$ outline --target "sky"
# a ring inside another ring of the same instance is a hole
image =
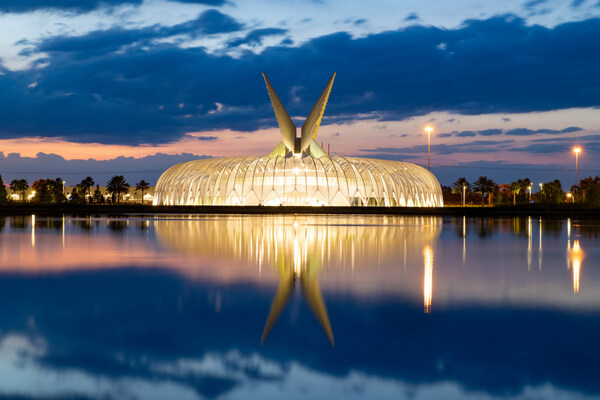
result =
[[[292,117],[300,126],[334,71],[337,75],[317,140],[332,149],[330,154],[382,158],[427,165],[427,138],[422,128],[429,124],[434,128],[431,139],[431,168],[442,184],[448,185],[461,175],[472,181],[483,174],[502,184],[526,177],[537,183],[560,178],[565,189],[575,183],[575,159],[570,150],[575,144],[582,145],[579,176],[596,176],[600,169],[600,0],[539,0],[488,2],[470,0],[342,1],[123,0],[0,0],[0,173],[5,180],[61,177],[73,185],[89,174],[101,185],[114,174],[124,175],[133,184],[141,178],[154,184],[164,169],[179,162],[208,157],[269,154],[281,138],[261,73],[266,73]]]

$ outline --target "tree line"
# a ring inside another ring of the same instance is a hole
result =
[[[529,178],[522,178],[510,183],[498,184],[486,176],[480,176],[477,180],[471,183],[464,177],[459,178],[450,186],[441,186],[445,205],[461,205],[464,197],[465,204],[496,205],[511,205],[526,204],[531,202],[552,205],[557,205],[563,203],[577,203],[595,207],[600,207],[600,176],[584,178],[570,188],[568,193],[564,191],[561,183],[558,179],[540,184],[538,191]]]
[[[75,203],[103,203],[107,201],[102,194],[100,187],[92,178],[88,176],[79,183],[74,186],[68,199],[64,192],[65,181],[60,178],[52,179],[38,179],[31,184],[32,196],[28,201],[39,203],[63,203],[69,201]],[[122,175],[114,175],[106,184],[106,192],[111,195],[108,201],[112,203],[120,203],[122,196],[128,193],[131,186]],[[9,188],[13,194],[18,194],[22,203],[27,200],[25,195],[30,186],[26,179],[15,179],[10,182]],[[3,181],[1,174],[0,176],[0,203],[5,203],[11,200],[8,194],[7,188]],[[142,202],[146,191],[150,188],[150,184],[143,179],[135,184],[135,189],[141,192]]]

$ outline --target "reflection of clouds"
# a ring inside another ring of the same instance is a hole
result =
[[[46,351],[44,341],[39,339],[33,340],[26,336],[12,334],[0,338],[0,395],[19,397],[52,398],[59,397],[76,397],[126,399],[199,399],[197,393],[190,387],[183,384],[168,380],[158,380],[135,378],[111,378],[75,369],[54,369],[44,365],[40,361]]]
[[[195,400],[206,398],[208,394],[199,392],[200,382],[212,379],[223,379],[232,383],[223,391],[209,394],[213,398],[244,399],[253,398],[268,399],[335,398],[354,399],[376,398],[381,399],[397,399],[405,396],[415,400],[436,398],[453,399],[495,399],[498,397],[477,391],[467,390],[453,382],[428,383],[416,384],[388,378],[384,378],[352,370],[342,375],[324,373],[308,368],[297,362],[281,363],[266,358],[256,353],[246,356],[235,350],[224,353],[208,353],[200,358],[155,361],[146,360],[151,376],[116,378],[75,369],[51,369],[39,361],[45,352],[44,340],[33,340],[23,335],[9,335],[0,339],[0,395],[10,397],[53,398],[77,398],[131,400],[143,399],[156,400],[172,399]],[[589,399],[593,397],[561,389],[547,383],[536,387],[526,386],[519,394],[514,394],[510,397],[518,400],[536,398]]]

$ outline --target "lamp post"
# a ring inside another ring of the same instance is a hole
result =
[[[430,136],[433,129],[431,126],[426,126],[425,129],[426,133],[427,131],[428,139],[428,170],[430,170]]]
[[[540,189],[540,196],[542,196],[543,187],[543,183],[539,183]]]
[[[465,206],[466,198],[466,185],[463,184],[462,189],[463,187],[463,207]]]
[[[532,186],[531,184],[528,188],[529,192],[529,202],[531,202],[532,192]]]
[[[578,183],[578,158],[580,151],[581,153],[582,148],[578,146],[573,148],[573,152],[575,153],[576,163],[576,180],[575,184],[577,187]]]

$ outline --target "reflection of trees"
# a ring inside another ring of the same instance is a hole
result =
[[[564,221],[560,219],[543,219],[543,222],[541,224],[541,228],[544,235],[549,235],[558,238],[562,233],[563,229]]]
[[[10,217],[10,227],[13,229],[17,230],[24,229],[26,228],[28,224],[27,223],[30,219],[31,218],[27,216],[23,216],[19,215],[20,216],[14,216]]]
[[[0,217],[0,231],[1,233],[5,226],[5,225],[6,221],[5,223],[6,218],[4,217]]]
[[[85,231],[91,231],[92,229],[92,221],[89,219],[84,219],[80,220],[73,220],[73,222],[72,223],[79,228]]]
[[[127,221],[119,220],[109,220],[108,223],[108,227],[111,231],[119,233],[122,233],[125,229],[127,225]]]

